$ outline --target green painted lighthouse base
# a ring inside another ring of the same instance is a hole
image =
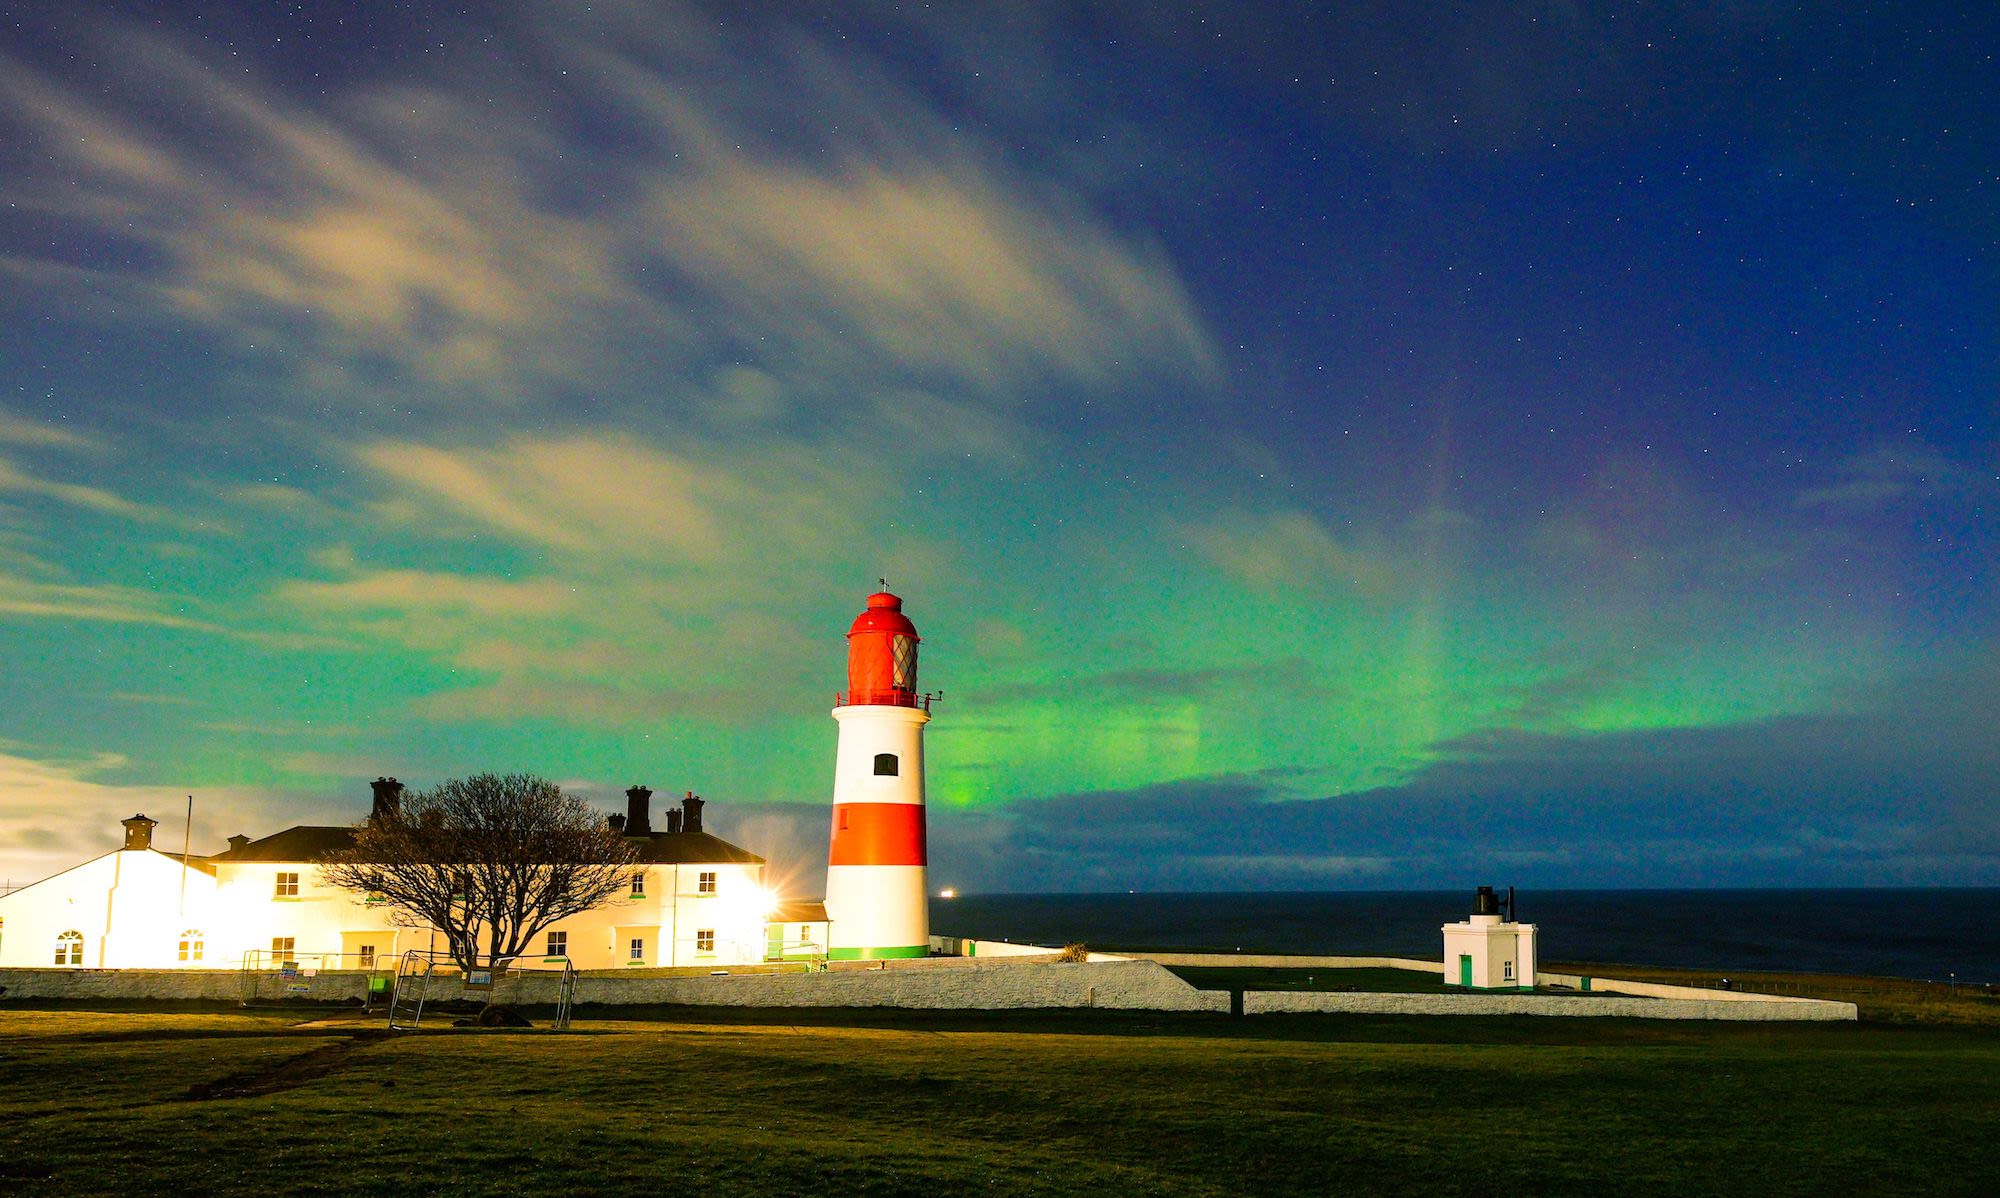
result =
[[[925,957],[929,955],[929,946],[861,947],[837,947],[830,950],[828,955],[830,960],[856,960],[899,959]]]

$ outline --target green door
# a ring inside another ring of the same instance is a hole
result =
[[[1459,957],[1459,985],[1467,987],[1471,987],[1473,983],[1473,973],[1472,956],[1462,953]]]

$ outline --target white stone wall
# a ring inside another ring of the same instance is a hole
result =
[[[577,1001],[590,1004],[770,1007],[875,1007],[948,1010],[1084,1008],[1227,1013],[1229,993],[1196,990],[1157,962],[1136,960],[1067,964],[1016,959],[983,964],[974,959],[890,962],[888,967],[681,977],[585,976],[578,981]],[[1251,991],[1245,994],[1244,1014],[1312,1013],[1454,1015],[1518,1015],[1730,1020],[1852,1021],[1858,1016],[1854,1004],[1693,990],[1701,999],[1462,993],[1392,994]],[[0,969],[0,999],[199,999],[239,1002],[244,996],[245,977],[234,970],[106,970]],[[259,981],[259,999],[298,997],[324,1002],[359,998],[366,992],[367,973],[324,971],[288,982],[265,974]],[[552,1004],[560,981],[554,971],[523,971],[498,979],[492,993],[465,994],[454,982],[441,982],[431,993],[437,999],[468,997],[523,1004]],[[1313,961],[1385,962],[1385,958],[1302,958]]]
[[[1717,1001],[1495,993],[1388,994],[1260,991],[1245,994],[1245,1014],[1288,1013],[1322,1013],[1428,1015],[1512,1015],[1752,1021],[1853,1021],[1859,1016],[1855,1004],[1812,1000]]]

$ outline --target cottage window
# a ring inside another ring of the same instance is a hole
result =
[[[83,936],[79,931],[72,930],[61,933],[57,938],[55,944],[54,963],[59,966],[68,965],[81,965],[83,957]]]
[[[183,930],[180,935],[178,947],[178,959],[182,962],[199,962],[203,959],[204,941],[203,933],[196,929]]]
[[[715,950],[715,933],[713,929],[699,929],[696,933],[696,948],[698,952],[711,953]]]
[[[371,944],[363,944],[358,946],[357,954],[359,967],[363,969],[372,969],[375,964],[376,953],[375,946]]]
[[[629,950],[628,959],[635,962],[643,962],[644,956],[644,938],[632,938],[629,943]]]
[[[644,872],[634,873],[631,879],[630,897],[642,899],[645,895],[645,884],[646,880]]]
[[[874,764],[873,771],[876,776],[899,776],[899,764],[897,755],[892,753],[879,753],[874,756]]]
[[[804,945],[812,943],[812,930],[810,925],[800,925],[798,937],[800,944]]]
[[[270,950],[273,957],[281,961],[291,962],[295,956],[295,937],[272,937]]]
[[[698,876],[698,894],[715,894],[717,890],[717,871],[701,871]]]
[[[274,898],[296,898],[299,894],[299,874],[295,872],[280,872],[275,875]]]
[[[1503,962],[1503,980],[1509,981],[1513,981],[1515,977],[1515,967],[1512,961]]]
[[[567,957],[567,931],[550,931],[547,936],[545,957]]]

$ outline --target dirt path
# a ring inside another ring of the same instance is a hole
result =
[[[257,1096],[292,1089],[339,1070],[353,1053],[365,1046],[388,1038],[390,1033],[384,1029],[360,1031],[273,1064],[231,1074],[222,1078],[190,1086],[183,1096],[188,1102]]]

